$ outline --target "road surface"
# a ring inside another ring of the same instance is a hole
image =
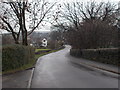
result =
[[[71,59],[77,59],[72,57],[69,54],[70,46],[66,46],[66,48],[57,52],[49,54],[39,58],[38,63],[37,61],[36,67],[34,72],[34,76],[33,76],[31,88],[118,88],[118,80],[117,78],[113,78],[105,75],[99,72],[97,72],[91,69],[80,66],[78,66],[70,62]]]

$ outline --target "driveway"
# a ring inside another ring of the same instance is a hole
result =
[[[113,78],[105,75],[99,72],[97,72],[91,69],[76,65],[71,62],[71,59],[78,59],[69,55],[70,46],[66,46],[66,48],[57,52],[52,53],[39,58],[39,60],[37,62],[32,81],[32,85],[31,88],[118,88],[118,80],[117,78]]]

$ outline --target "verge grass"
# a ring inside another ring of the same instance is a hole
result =
[[[50,50],[52,49],[35,49],[35,52],[41,51],[45,51]]]

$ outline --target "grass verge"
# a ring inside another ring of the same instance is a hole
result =
[[[58,50],[51,50],[51,51],[40,54],[36,54],[35,57],[35,59],[37,59],[42,56],[50,53],[60,51]],[[61,50],[61,49],[60,48],[60,50]]]
[[[35,52],[43,51],[50,50],[52,49],[36,49]]]

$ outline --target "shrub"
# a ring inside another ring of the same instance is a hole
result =
[[[5,71],[18,68],[26,64],[28,64],[32,61],[30,60],[33,60],[35,55],[34,54],[34,48],[29,46],[15,45],[7,45],[9,46],[4,46],[2,52],[2,71]]]
[[[117,48],[103,48],[99,49],[84,49],[80,50],[76,49],[72,49],[70,50],[70,54],[73,56],[75,56],[83,58],[89,59],[100,62],[109,64],[120,65],[119,56],[119,54],[120,50]]]

